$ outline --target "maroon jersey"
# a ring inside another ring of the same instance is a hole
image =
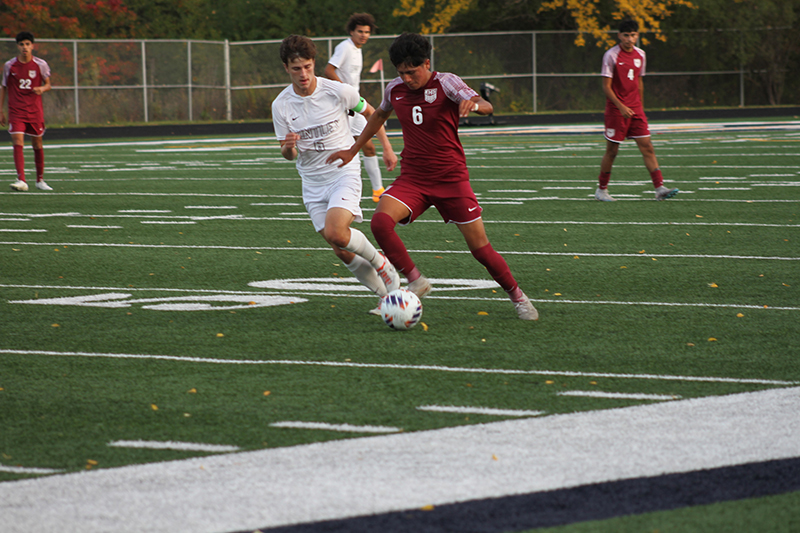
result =
[[[401,153],[401,177],[424,182],[435,181],[468,181],[465,153],[458,137],[459,103],[477,96],[476,92],[454,74],[433,72],[427,85],[417,90],[410,90],[398,76],[388,84],[380,108],[388,113],[394,110],[401,124],[403,132],[404,149]]]
[[[629,52],[624,51],[619,45],[615,45],[604,54],[601,75],[612,78],[612,90],[623,104],[633,110],[638,115],[644,113],[639,88],[639,82],[640,76],[644,76],[646,63],[645,52],[636,46]],[[620,114],[619,109],[606,98],[606,113]]]
[[[41,96],[34,93],[32,88],[44,85],[46,79],[50,78],[50,68],[45,60],[35,57],[28,63],[22,63],[15,57],[5,63],[3,72],[2,85],[7,88],[8,98],[9,121],[16,121],[30,123],[44,123],[44,115]]]

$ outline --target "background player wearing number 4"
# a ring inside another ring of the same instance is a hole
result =
[[[650,175],[655,191],[656,201],[671,198],[678,193],[679,189],[669,189],[663,185],[663,179],[654,150],[643,105],[643,83],[642,78],[645,74],[646,64],[645,52],[634,45],[638,39],[638,22],[628,19],[620,24],[618,36],[619,43],[606,52],[603,59],[601,74],[603,78],[602,87],[606,96],[605,125],[606,151],[602,160],[595,198],[600,201],[616,201],[610,195],[607,189],[613,164],[618,152],[620,144],[627,138],[633,138],[643,156],[645,165]]]
[[[326,77],[352,86],[359,90],[360,80],[363,63],[362,48],[367,42],[377,27],[373,16],[367,13],[355,13],[347,20],[346,29],[350,37],[337,45],[324,71]],[[371,183],[373,201],[377,203],[384,190],[382,183],[382,177],[374,144],[371,139],[363,146],[364,166]],[[360,114],[350,115],[350,125],[352,136],[358,137],[366,125],[366,119]],[[387,143],[385,129],[381,128],[377,133],[378,138],[383,145]]]
[[[5,63],[0,90],[0,126],[6,125],[6,116],[2,110],[8,93],[8,123],[12,141],[14,162],[18,179],[10,185],[13,191],[28,191],[28,185],[25,178],[24,157],[24,135],[31,135],[36,172],[36,189],[48,191],[53,190],[43,181],[44,167],[44,158],[42,137],[45,131],[44,115],[41,95],[51,89],[50,80],[50,68],[45,60],[33,56],[34,36],[29,32],[20,32],[16,37],[19,55]]]
[[[283,40],[280,49],[280,56],[291,82],[272,103],[273,124],[283,158],[296,161],[296,167],[302,179],[303,200],[315,229],[331,246],[334,252],[360,282],[381,297],[401,286],[399,276],[389,261],[377,251],[362,232],[350,226],[352,222],[363,220],[360,205],[362,186],[359,159],[342,168],[325,161],[330,154],[347,147],[352,143],[348,120],[348,110],[369,115],[375,110],[359,94],[355,88],[342,83],[314,76],[316,47],[308,37],[293,35]],[[390,171],[398,161],[390,146],[384,146],[384,161]]]
[[[421,35],[404,33],[393,42],[389,50],[390,59],[400,76],[388,83],[381,106],[369,118],[366,127],[353,146],[329,156],[329,163],[341,159],[344,167],[358,155],[359,148],[381,127],[394,110],[401,124],[404,141],[402,156],[401,175],[389,186],[381,197],[371,223],[372,232],[389,259],[407,278],[409,290],[422,297],[431,292],[431,284],[419,271],[395,229],[397,223],[409,224],[433,205],[447,223],[455,223],[463,235],[472,254],[509,295],[520,319],[537,321],[538,313],[516,282],[502,256],[493,249],[487,237],[481,217],[481,208],[470,185],[464,150],[458,137],[459,118],[474,112],[485,115],[493,112],[492,104],[486,101],[454,74],[430,71],[431,43]]]

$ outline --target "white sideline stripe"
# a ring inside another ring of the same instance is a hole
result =
[[[196,221],[177,220],[161,221],[156,221],[144,220],[139,222],[142,224],[150,224],[173,225],[187,225],[196,224]]]
[[[43,229],[1,229],[0,227],[0,232],[17,233],[38,233],[47,232],[47,230]]]
[[[104,226],[98,225],[67,225],[66,228],[85,229],[122,229],[122,226],[112,226],[108,225]]]
[[[415,409],[423,411],[448,413],[469,414],[474,414],[496,416],[525,417],[543,415],[545,411],[522,410],[504,409],[477,407],[465,407],[449,406],[428,405],[424,406],[419,406]]]
[[[681,398],[681,396],[675,395],[664,395],[637,393],[614,393],[598,391],[576,391],[565,391],[556,393],[561,396],[586,397],[596,398],[617,399],[644,400],[652,400],[657,401],[676,400]]]
[[[402,431],[401,428],[385,426],[360,425],[362,426],[347,424],[334,424],[315,422],[291,421],[283,421],[281,422],[271,423],[270,427],[282,428],[299,429],[324,430],[340,432],[369,433],[392,433]]]
[[[754,463],[800,457],[800,388],[790,388],[660,403],[580,413],[518,419],[435,430],[336,440],[322,443],[90,471],[0,483],[0,509],[4,532],[57,531],[68,533],[192,531],[198,533],[253,530],[400,511],[507,496],[551,491],[600,483],[684,473]]]
[[[323,361],[265,360],[244,360],[218,359],[161,355],[112,353],[66,352],[39,350],[20,350],[0,349],[0,354],[66,356],[129,359],[162,360],[197,363],[245,365],[266,365],[315,366],[364,369],[411,370],[462,373],[488,374],[527,375],[632,379],[725,383],[761,384],[765,385],[786,386],[797,385],[799,382],[766,379],[668,375],[603,373],[589,372],[534,370],[475,368],[428,365],[412,365]]]
[[[219,453],[240,451],[239,446],[227,445],[217,445],[197,443],[193,443],[169,441],[154,441],[132,440],[119,440],[108,443],[108,446],[114,447],[131,448],[167,450],[189,451],[212,452],[219,452]]]
[[[713,255],[699,254],[664,254],[630,253],[626,254],[612,253],[554,252],[514,251],[500,251],[501,255],[559,256],[603,257],[686,258],[712,259],[778,260],[783,261],[800,261],[800,257],[762,256]],[[328,251],[330,248],[316,247],[260,247],[189,245],[158,245],[111,243],[65,243],[6,241],[0,243],[6,245],[57,246],[72,246],[133,248],[200,249],[247,250],[288,251]],[[470,254],[469,250],[430,250],[410,249],[410,253],[461,254]],[[154,223],[177,224],[195,222],[159,222],[141,221],[141,223]]]
[[[43,468],[24,467],[10,466],[0,465],[0,472],[3,472],[17,474],[38,474],[42,475],[51,474],[62,473],[62,470]]]

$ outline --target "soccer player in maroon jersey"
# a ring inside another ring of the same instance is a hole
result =
[[[7,93],[8,97],[8,123],[12,141],[14,161],[18,180],[11,184],[12,190],[27,192],[28,185],[25,179],[24,158],[24,135],[30,135],[33,149],[36,172],[36,187],[41,190],[49,191],[53,189],[44,182],[44,158],[42,137],[45,131],[44,115],[41,95],[51,89],[49,64],[42,59],[33,56],[34,36],[29,32],[20,32],[16,37],[19,55],[5,63],[0,90],[0,126],[5,126],[7,119],[3,110]]]
[[[669,189],[663,185],[663,179],[651,140],[648,124],[643,105],[643,83],[642,78],[645,74],[646,64],[645,52],[634,45],[638,39],[639,24],[633,20],[626,20],[620,23],[618,37],[619,43],[607,51],[603,58],[601,74],[603,78],[602,85],[606,97],[605,124],[606,151],[601,162],[601,169],[598,179],[599,185],[595,193],[595,198],[600,201],[616,201],[609,193],[607,189],[613,164],[618,152],[620,144],[627,138],[634,139],[644,159],[645,166],[650,174],[655,190],[656,201],[671,198],[679,192],[677,188]]]
[[[472,254],[509,295],[520,318],[526,320],[538,320],[538,312],[519,287],[503,257],[493,249],[487,237],[481,215],[482,210],[470,185],[464,150],[458,136],[459,119],[473,112],[485,115],[493,112],[492,104],[482,98],[456,75],[449,73],[432,72],[430,59],[431,45],[427,38],[417,34],[404,33],[394,41],[389,50],[390,59],[400,75],[388,84],[381,105],[371,116],[365,129],[350,149],[337,152],[329,157],[329,163],[341,159],[343,165],[352,160],[361,148],[395,111],[403,130],[404,148],[401,154],[401,173],[381,197],[371,222],[372,232],[388,258],[407,279],[409,289],[421,298],[431,292],[431,283],[421,274],[395,230],[396,224],[409,225],[431,206],[435,207],[446,223],[455,223],[463,235]]]

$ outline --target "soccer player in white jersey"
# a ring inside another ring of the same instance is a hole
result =
[[[361,74],[363,67],[362,47],[366,44],[372,34],[377,28],[373,15],[366,13],[355,13],[348,19],[346,30],[350,37],[337,45],[332,56],[325,68],[324,74],[327,78],[340,81],[359,89]],[[364,157],[364,166],[371,183],[373,201],[377,203],[384,190],[377,154],[374,144],[370,138],[362,149]],[[352,135],[357,138],[361,134],[367,122],[361,114],[355,114],[350,117],[350,126]],[[389,142],[384,128],[381,128],[376,135],[383,146],[389,146]]]
[[[600,201],[616,201],[607,190],[613,164],[618,152],[620,144],[627,138],[634,139],[644,159],[644,164],[650,175],[655,191],[656,201],[671,198],[679,192],[678,188],[670,189],[663,185],[663,179],[651,140],[647,118],[644,112],[643,99],[644,88],[642,78],[645,74],[646,66],[646,53],[635,45],[639,36],[639,26],[635,20],[625,20],[619,26],[618,43],[604,54],[601,73],[603,78],[602,87],[607,100],[604,115],[605,125],[606,150],[601,162],[601,166],[595,198]]]
[[[315,76],[314,72],[316,52],[315,44],[307,37],[292,35],[283,40],[280,49],[280,56],[291,82],[272,103],[272,115],[276,136],[281,146],[281,155],[288,160],[296,160],[296,167],[302,179],[303,200],[315,229],[331,246],[334,252],[361,283],[380,297],[400,287],[400,279],[395,269],[385,257],[379,253],[362,232],[350,226],[354,220],[360,223],[363,219],[360,204],[362,185],[358,158],[342,168],[326,162],[328,156],[351,145],[352,141],[348,123],[348,113],[352,111],[369,116],[375,111],[359,94],[355,88],[342,83]],[[390,171],[396,163],[387,157],[391,149],[384,151],[384,161]]]

